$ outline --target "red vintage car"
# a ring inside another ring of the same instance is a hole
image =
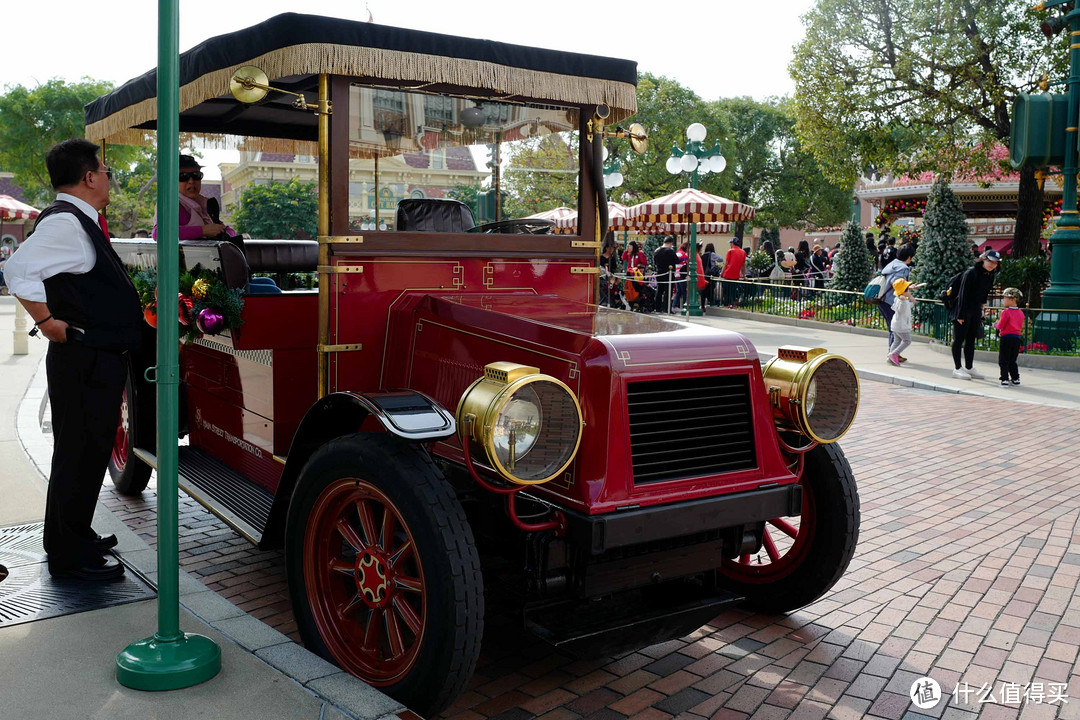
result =
[[[837,441],[854,419],[860,395],[850,363],[821,349],[786,348],[763,368],[753,345],[740,335],[662,317],[598,307],[598,261],[606,223],[600,147],[635,110],[636,65],[630,62],[289,13],[204,43],[181,56],[181,131],[256,153],[318,157],[319,232],[312,241],[183,242],[182,266],[212,271],[229,288],[244,290],[242,324],[216,334],[192,334],[182,348],[181,486],[260,548],[283,547],[296,620],[306,646],[425,714],[444,708],[463,689],[477,661],[484,624],[482,561],[490,552],[511,560],[504,584],[515,590],[527,628],[559,647],[582,653],[609,652],[685,635],[735,601],[760,612],[785,612],[812,602],[838,581],[854,552],[860,520],[856,483]],[[114,483],[124,493],[139,493],[148,481],[154,443],[153,400],[138,368],[129,384],[112,463]],[[96,100],[86,108],[87,137],[107,143],[141,142],[156,125],[152,72]],[[579,234],[565,235],[520,214],[542,202],[578,209]],[[248,285],[252,273],[318,272],[317,291]],[[445,178],[455,171],[476,178],[473,205],[451,198]],[[116,243],[131,268],[152,266],[152,244]]]

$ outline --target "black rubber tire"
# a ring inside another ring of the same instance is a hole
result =
[[[360,478],[376,486],[393,501],[412,533],[424,567],[428,623],[416,663],[403,679],[392,685],[378,688],[423,716],[432,716],[449,705],[464,689],[476,667],[483,632],[484,600],[482,572],[473,534],[453,489],[429,457],[409,442],[388,434],[357,433],[332,440],[315,452],[303,468],[289,506],[285,542],[286,564],[290,595],[298,629],[306,647],[337,664],[315,625],[304,584],[303,547],[308,517],[321,491],[339,478]]]
[[[721,586],[745,597],[744,607],[755,612],[775,614],[787,613],[808,605],[822,596],[837,582],[846,570],[855,552],[859,534],[860,506],[855,478],[841,448],[835,444],[817,446],[806,454],[803,479],[804,492],[811,493],[817,516],[809,546],[801,561],[787,575],[767,583],[750,583],[736,580],[719,573]]]
[[[134,455],[136,433],[140,416],[133,379],[130,371],[125,384],[124,397],[128,415],[128,426],[126,456],[126,461],[122,467],[118,466],[111,455],[109,460],[108,469],[111,479],[118,493],[127,496],[133,496],[141,494],[148,484],[152,471],[151,467]]]

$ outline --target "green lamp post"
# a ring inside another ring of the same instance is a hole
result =
[[[209,637],[181,632],[179,625],[178,505],[177,446],[179,361],[177,312],[161,312],[157,326],[157,357],[158,449],[158,630],[154,635],[129,644],[116,658],[116,676],[120,684],[133,689],[157,691],[185,688],[213,678],[221,668],[221,650]],[[174,298],[178,295],[179,261],[178,214],[178,97],[179,93],[178,44],[178,0],[159,0],[157,137],[158,141],[158,209],[160,241],[156,247],[160,298]]]
[[[710,148],[706,148],[705,141],[707,133],[705,126],[700,123],[692,123],[686,130],[687,143],[685,148],[679,148],[677,143],[673,144],[671,154],[666,163],[666,169],[671,174],[690,173],[690,188],[697,190],[699,175],[722,172],[726,167],[726,161],[717,142]],[[696,232],[696,223],[690,223],[690,258],[688,266],[687,312],[689,316],[702,316],[696,286],[697,277],[696,266],[697,251]]]
[[[603,158],[604,164],[602,170],[605,190],[611,190],[622,186],[624,181],[624,177],[621,171],[621,164],[619,159],[614,156],[609,157],[609,153],[607,147],[603,147]],[[623,246],[625,247],[627,240],[627,231],[623,229]]]
[[[1080,32],[1080,9],[1067,0],[1046,0],[1037,5],[1036,10],[1065,5],[1066,14],[1048,20],[1042,24],[1042,31],[1050,39],[1066,26],[1070,34],[1070,70],[1067,82],[1068,91],[1067,116],[1064,128],[1054,128],[1053,132],[1064,132],[1063,198],[1061,215],[1050,240],[1053,248],[1051,259],[1051,284],[1043,296],[1043,306],[1048,309],[1073,310],[1080,308],[1080,217],[1077,212],[1077,192],[1078,150],[1077,127],[1080,123]]]

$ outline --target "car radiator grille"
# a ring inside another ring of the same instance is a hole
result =
[[[632,464],[635,485],[751,469],[757,466],[752,419],[748,375],[734,375],[627,383]]]

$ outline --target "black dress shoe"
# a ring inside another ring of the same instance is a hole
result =
[[[114,557],[108,556],[103,558],[98,562],[88,562],[80,566],[68,567],[59,567],[49,566],[50,575],[55,578],[73,579],[91,581],[109,581],[121,578],[124,573],[124,566]]]
[[[106,536],[102,536],[98,535],[94,541],[94,545],[97,550],[104,552],[117,546],[118,541],[114,533]]]

